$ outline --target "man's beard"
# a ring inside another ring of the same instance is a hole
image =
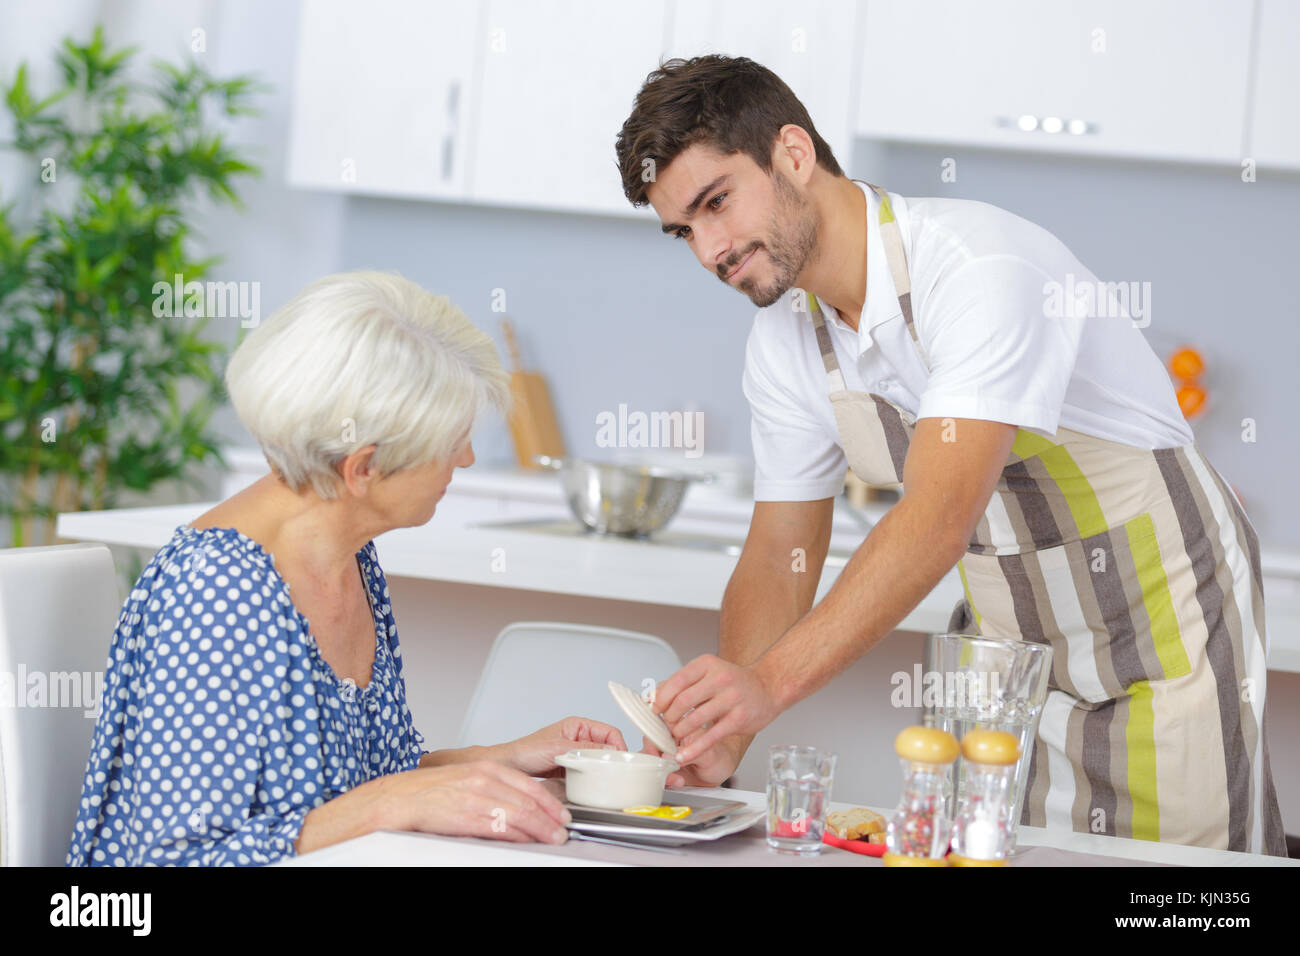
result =
[[[772,264],[773,274],[769,284],[761,288],[753,278],[747,277],[736,286],[758,307],[764,308],[775,303],[793,286],[797,278],[815,254],[820,223],[820,218],[815,206],[800,194],[779,171],[774,171],[773,178],[778,202],[772,214],[767,243],[755,242],[726,265],[719,278],[726,283],[726,275],[757,249],[765,250]]]

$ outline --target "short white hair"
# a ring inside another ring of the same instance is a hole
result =
[[[310,284],[246,336],[232,356],[224,378],[235,411],[261,447],[270,465],[295,492],[309,484],[323,498],[335,498],[342,482],[335,465],[355,450],[375,444],[374,467],[385,476],[409,466],[451,460],[486,409],[508,412],[510,396],[507,373],[502,369],[493,341],[444,296],[435,295],[395,273],[360,271],[327,276]]]

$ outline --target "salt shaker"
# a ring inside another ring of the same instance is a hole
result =
[[[882,860],[886,866],[945,866],[950,834],[950,821],[947,816],[944,786],[951,766],[959,752],[957,740],[950,733],[934,727],[911,726],[900,732],[894,744],[901,761],[904,780],[901,802],[888,822],[886,834],[886,852]]]
[[[954,816],[950,864],[956,866],[1005,866],[1013,841],[1016,821],[1011,820],[1011,808],[1019,751],[1017,737],[1004,731],[976,729],[965,734],[960,745],[964,763],[964,790]]]

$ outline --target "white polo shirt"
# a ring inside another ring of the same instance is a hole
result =
[[[904,323],[879,232],[877,195],[861,184],[867,200],[867,296],[857,332],[823,301],[827,327],[848,389],[881,395],[918,418],[951,417],[1000,421],[1050,437],[1061,427],[1142,448],[1174,447],[1193,442],[1193,435],[1178,406],[1171,380],[1130,314],[1142,312],[1136,305],[1127,311],[1061,241],[1042,228],[1003,209],[977,201],[889,195],[907,253],[915,327],[931,364],[928,372]],[[793,291],[757,314],[748,342],[742,387],[751,407],[756,501],[816,501],[842,492],[847,467],[828,395],[827,379],[809,314],[792,309]],[[1093,309],[1076,297],[1091,286],[1106,303]]]

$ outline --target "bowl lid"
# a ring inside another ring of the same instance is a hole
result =
[[[636,727],[667,757],[671,758],[676,755],[676,743],[664,719],[653,711],[640,695],[630,688],[614,681],[610,681],[608,686],[612,695],[619,706]]]

